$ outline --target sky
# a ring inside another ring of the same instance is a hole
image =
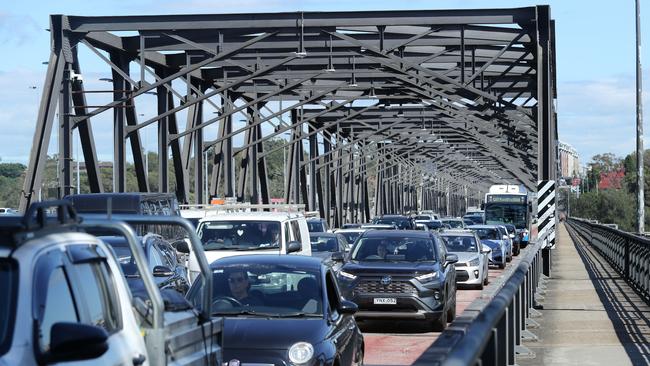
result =
[[[171,0],[87,1],[71,0],[45,1],[26,0],[22,1],[4,1],[0,9],[0,161],[27,163],[32,143],[36,118],[47,66],[42,64],[49,59],[49,14],[86,15],[132,15],[318,11],[509,8],[549,4],[551,8],[551,16],[556,22],[557,79],[558,97],[557,103],[559,139],[576,147],[582,164],[588,162],[595,154],[610,153],[623,157],[635,150],[636,113],[635,102],[635,17],[633,0],[555,0],[546,2],[503,0],[411,0],[407,1],[363,0],[352,1],[332,0],[325,1],[303,0]],[[111,141],[111,128],[93,125],[98,143],[98,153],[101,160],[111,160],[111,143],[104,144],[100,141]],[[645,118],[644,130],[650,134],[650,67],[643,70]],[[650,2],[641,0],[642,43],[646,45],[650,43]],[[83,71],[85,88],[102,87],[99,77],[111,77],[98,73],[107,67],[95,70],[92,65]],[[650,46],[642,49],[642,61],[650,65]],[[52,136],[49,152],[56,153],[56,137]],[[145,144],[152,150],[154,144],[152,136]],[[153,114],[153,110],[140,109],[138,113]],[[650,148],[650,140],[645,147]]]

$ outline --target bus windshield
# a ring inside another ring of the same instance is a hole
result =
[[[527,228],[527,206],[524,204],[515,204],[493,203],[485,205],[485,224],[497,224],[501,223],[508,224],[513,224],[518,229],[523,229]]]

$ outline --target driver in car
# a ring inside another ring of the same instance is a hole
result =
[[[242,269],[236,269],[229,273],[228,278],[228,282],[231,294],[233,298],[243,305],[254,305],[252,306],[260,305],[264,305],[261,299],[250,294],[250,287],[251,287],[248,276],[247,271]]]

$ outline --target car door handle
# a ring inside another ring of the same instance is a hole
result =
[[[135,356],[132,361],[134,366],[139,366],[143,364],[146,360],[146,356],[142,354],[138,354],[140,355]]]

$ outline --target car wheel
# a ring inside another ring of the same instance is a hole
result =
[[[483,285],[488,285],[489,283],[489,275],[487,272],[483,281]]]
[[[476,285],[476,289],[481,290],[485,289],[484,288],[484,281],[480,283],[481,284]]]
[[[454,300],[447,312],[447,320],[448,322],[452,322],[455,319],[456,315],[456,296],[454,293]]]
[[[506,267],[506,263],[504,262],[503,262],[499,264],[499,268],[502,269],[504,269]]]
[[[439,318],[433,321],[433,330],[437,332],[441,332],[445,330],[448,322],[447,319],[448,312],[445,308],[440,315]]]
[[[363,366],[364,362],[364,355],[363,348],[364,347],[360,348],[355,357],[355,361],[353,364],[353,365],[358,366]]]

